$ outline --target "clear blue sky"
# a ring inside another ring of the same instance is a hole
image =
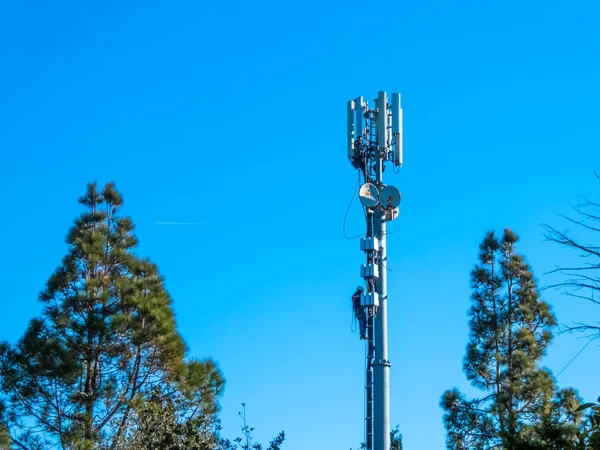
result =
[[[221,413],[227,436],[238,432],[238,404],[247,402],[249,420],[263,441],[284,429],[288,436],[286,450],[355,448],[363,437],[363,344],[350,331],[350,296],[359,280],[359,242],[343,239],[342,222],[357,176],[345,158],[346,101],[361,94],[372,100],[380,89],[403,93],[405,165],[400,174],[386,178],[404,192],[400,219],[389,226],[390,339],[392,422],[400,424],[407,450],[445,448],[438,400],[445,389],[457,386],[470,392],[460,367],[466,341],[469,275],[485,230],[512,227],[543,285],[551,282],[542,274],[569,257],[543,240],[539,225],[544,222],[560,223],[554,213],[568,211],[568,202],[599,191],[591,170],[600,170],[599,106],[600,102],[600,7],[597,1],[514,1],[260,2],[3,2],[0,6],[0,189],[3,194],[0,235],[4,236],[0,261],[1,296],[0,339],[16,340],[31,317],[42,311],[36,296],[66,251],[64,237],[79,208],[76,200],[89,180],[115,181],[126,201],[124,212],[133,218],[141,242],[139,253],[152,258],[161,269],[174,300],[180,328],[194,357],[214,356],[228,380]],[[598,369],[600,347],[591,346],[558,378],[561,386],[575,385],[588,401],[597,398],[600,388],[590,369]],[[599,311],[550,291],[546,296],[563,322],[599,317]],[[570,336],[559,336],[545,363],[557,373],[585,343]],[[362,232],[361,210],[355,204],[348,221],[349,234]],[[203,226],[157,226],[156,221],[203,222]]]

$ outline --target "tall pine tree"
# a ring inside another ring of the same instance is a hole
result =
[[[0,365],[4,411],[1,411],[13,448],[34,450],[55,448],[79,450],[127,448],[127,437],[135,435],[136,420],[159,393],[179,398],[173,417],[185,426],[192,425],[197,431],[209,433],[218,408],[217,396],[221,393],[223,382],[220,372],[212,361],[190,361],[185,359],[186,347],[177,329],[169,296],[156,266],[148,260],[137,257],[134,252],[137,242],[130,219],[119,214],[123,199],[111,182],[100,191],[95,182],[88,185],[87,193],[78,200],[86,209],[67,234],[68,252],[40,295],[44,308],[42,316],[31,321],[24,335],[14,347],[4,343],[0,349]]]
[[[578,406],[579,400],[576,393],[568,389],[556,393],[553,376],[546,368],[540,367],[540,363],[552,338],[552,330],[556,321],[548,304],[540,298],[532,271],[522,255],[516,253],[515,247],[518,237],[507,228],[500,240],[493,232],[488,232],[480,246],[479,261],[471,273],[472,303],[469,313],[470,336],[463,363],[463,370],[471,384],[486,393],[482,398],[469,400],[456,389],[444,392],[441,402],[447,434],[447,448],[455,450],[470,449],[568,449],[574,446],[580,413],[573,412]]]

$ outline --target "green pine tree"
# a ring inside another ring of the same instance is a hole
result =
[[[479,261],[471,273],[472,303],[469,314],[470,337],[463,363],[463,370],[471,384],[486,393],[482,398],[469,400],[456,389],[447,391],[442,395],[441,406],[444,411],[444,422],[447,432],[447,448],[455,450],[501,448],[506,450],[568,448],[575,444],[580,414],[575,412],[580,400],[572,389],[556,392],[552,373],[539,365],[552,339],[552,329],[557,322],[548,304],[540,298],[532,271],[522,255],[516,253],[515,247],[518,237],[507,228],[500,240],[493,231],[487,233],[480,247]]]
[[[390,446],[391,450],[402,450],[403,448],[402,439],[402,435],[399,430],[399,426],[395,426],[397,427],[391,431],[390,434]]]
[[[161,392],[177,398],[172,417],[183,427],[192,424],[197,431],[209,432],[217,413],[217,397],[224,387],[221,373],[212,361],[185,360],[186,347],[177,329],[169,296],[156,266],[148,260],[137,257],[134,252],[137,242],[130,219],[119,214],[123,199],[111,182],[100,191],[95,182],[88,185],[87,193],[79,200],[86,211],[77,219],[67,235],[68,252],[40,295],[44,308],[42,316],[31,321],[24,335],[15,346],[4,343],[0,349],[0,375],[7,430],[14,447],[33,450],[55,448],[79,450],[127,448],[127,439],[139,435],[140,423],[135,420],[148,409],[154,393]]]
[[[0,400],[0,450],[10,450],[10,438],[9,434],[5,407],[4,403]]]

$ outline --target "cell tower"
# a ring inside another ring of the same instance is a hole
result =
[[[366,213],[366,236],[360,240],[361,250],[366,254],[366,263],[361,266],[361,275],[364,279],[366,288],[361,295],[360,303],[367,320],[367,336],[365,438],[366,450],[390,450],[390,415],[389,374],[391,365],[388,359],[387,311],[388,298],[386,272],[387,259],[386,252],[386,224],[398,217],[401,195],[397,187],[384,185],[383,173],[388,162],[397,170],[402,166],[402,112],[399,94],[391,94],[391,105],[386,92],[380,91],[372,109],[362,96],[348,102],[348,141],[347,156],[353,167],[365,178],[358,195]]]

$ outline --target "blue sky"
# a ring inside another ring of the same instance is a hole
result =
[[[179,326],[193,356],[216,358],[227,379],[222,415],[226,435],[237,434],[239,404],[246,401],[248,418],[262,441],[285,429],[288,450],[354,448],[363,438],[363,345],[351,331],[350,295],[357,284],[363,255],[357,243],[342,236],[343,219],[357,175],[345,159],[346,101],[360,95],[372,100],[379,90],[403,93],[405,166],[399,175],[385,174],[403,193],[400,218],[388,227],[390,340],[392,424],[400,424],[407,449],[442,449],[445,437],[438,402],[443,390],[456,386],[471,393],[460,368],[467,337],[469,275],[486,229],[512,227],[522,238],[520,250],[527,255],[542,285],[553,281],[543,274],[571,256],[543,241],[540,223],[562,224],[555,213],[568,213],[568,202],[599,191],[592,170],[600,170],[598,107],[600,103],[600,6],[596,1],[319,2],[307,0],[300,2],[3,2],[0,6],[0,189],[4,194],[0,230],[4,239],[0,264],[3,313],[0,319],[0,339],[17,340],[30,318],[42,311],[36,296],[66,251],[64,237],[79,208],[76,200],[89,180],[115,181],[125,198],[124,212],[133,218],[141,244],[138,252],[159,264],[175,303]],[[592,344],[560,375],[559,385],[576,387],[589,402],[600,394],[592,369],[597,372],[600,348]],[[599,310],[547,291],[561,323],[598,317]],[[546,363],[557,374],[586,342],[564,334],[551,346]],[[360,209],[355,204],[346,223],[349,235],[363,231]],[[165,226],[154,222],[202,222],[201,226]]]

